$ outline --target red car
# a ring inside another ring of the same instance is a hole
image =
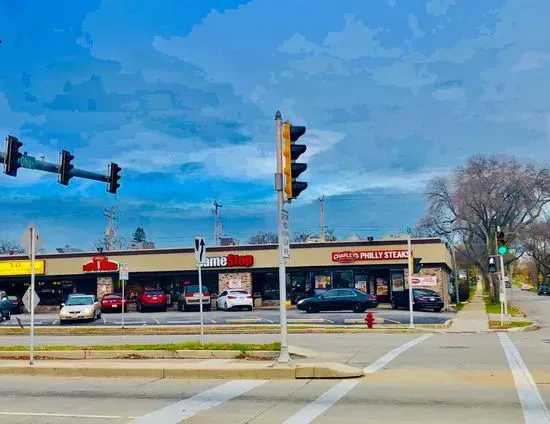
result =
[[[157,289],[147,289],[137,298],[137,305],[139,312],[143,312],[147,309],[158,309],[164,312],[167,310],[167,297],[163,290]]]
[[[102,312],[113,311],[121,311],[124,304],[124,311],[127,312],[127,306],[126,301],[122,299],[122,297],[118,294],[113,293],[109,293],[104,295],[101,301],[101,308]]]

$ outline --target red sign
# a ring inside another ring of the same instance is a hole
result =
[[[333,262],[348,263],[359,261],[378,261],[401,260],[408,259],[408,250],[385,250],[375,251],[369,250],[371,251],[352,251],[332,252],[332,258]]]
[[[201,265],[204,267],[252,267],[254,263],[254,257],[251,255],[240,255],[231,254],[221,257],[206,257],[205,262]]]
[[[83,272],[105,272],[118,271],[120,265],[116,262],[109,261],[107,257],[103,256],[94,256],[91,261],[83,265]]]

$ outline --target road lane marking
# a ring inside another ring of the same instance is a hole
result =
[[[406,343],[394,349],[378,359],[378,360],[366,367],[364,369],[365,374],[371,374],[381,369],[398,356],[407,350],[424,341],[434,335],[432,334],[427,334]]]
[[[179,423],[183,420],[190,418],[202,412],[225,403],[265,383],[267,380],[233,380],[219,386],[178,402],[172,404],[132,421],[132,424],[175,424]]]
[[[146,322],[144,321],[126,321],[125,319],[124,324],[125,325],[146,325]],[[113,324],[116,325],[122,325],[122,321],[114,321]]]
[[[550,415],[531,374],[523,360],[519,352],[507,334],[503,333],[498,333],[501,345],[504,351],[512,373],[522,408],[525,421],[525,424],[539,424],[550,423]]]
[[[107,415],[98,415],[76,414],[49,413],[14,412],[0,412],[0,416],[21,416],[44,417],[74,418],[100,419],[115,419],[120,420],[126,417],[121,416]]]
[[[153,316],[151,316],[151,319],[156,322],[157,325],[160,325],[160,321],[156,318]]]
[[[360,380],[345,380],[337,384],[323,394],[312,402],[303,408],[294,415],[283,422],[282,424],[309,424],[331,407],[360,383]],[[394,349],[380,358],[372,364],[364,369],[364,372],[371,374],[381,369],[402,353],[419,343],[434,335],[432,334],[427,334],[402,345]]]

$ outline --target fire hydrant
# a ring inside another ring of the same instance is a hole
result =
[[[373,325],[375,321],[375,319],[374,315],[370,312],[369,311],[366,315],[365,320],[366,323],[368,328],[373,328]]]

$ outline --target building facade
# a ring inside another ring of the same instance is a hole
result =
[[[191,248],[134,250],[105,252],[75,252],[38,255],[35,268],[37,293],[41,299],[41,305],[58,305],[71,293],[84,293],[97,294],[100,299],[105,292],[120,291],[118,263],[126,263],[129,270],[129,279],[126,285],[126,293],[130,299],[135,299],[144,288],[162,288],[173,298],[185,284],[199,284],[194,252]],[[407,289],[407,240],[384,240],[291,244],[291,256],[287,261],[287,295],[292,302],[312,289],[317,292],[332,288],[352,287],[376,295],[381,303],[389,303],[393,292]],[[238,245],[232,246],[207,247],[207,257],[202,269],[202,281],[213,294],[228,288],[245,288],[261,298],[264,304],[277,304],[279,299],[278,264],[277,245]],[[413,258],[422,258],[423,269],[413,279],[413,285],[434,290],[440,293],[447,307],[449,303],[449,277],[452,265],[451,255],[446,245],[438,238],[412,239]],[[14,295],[22,296],[30,284],[30,263],[25,256],[0,256],[0,288]]]

